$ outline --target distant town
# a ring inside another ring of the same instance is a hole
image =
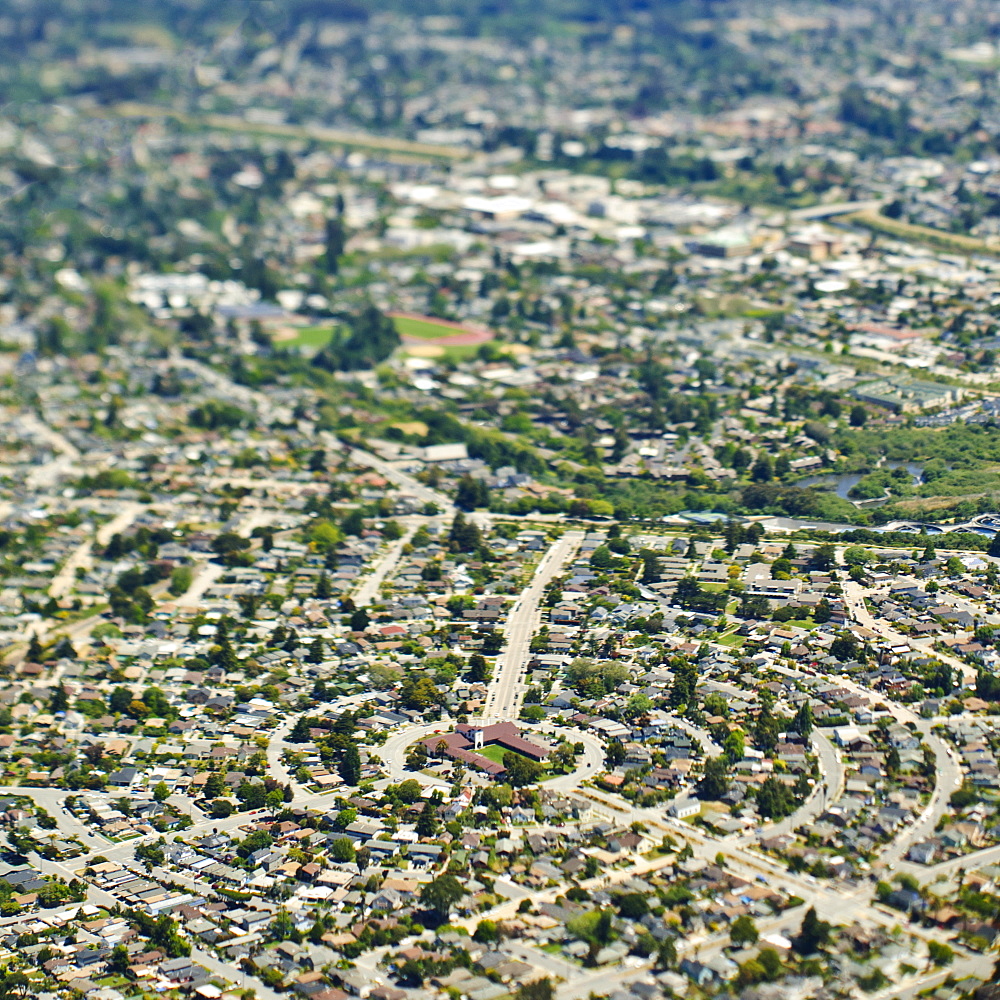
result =
[[[167,0],[155,5],[0,3],[0,33],[12,57],[0,75],[0,1000],[366,1000],[858,1000],[998,1000],[1000,985],[1000,111],[996,12],[970,0],[855,3],[487,4],[219,3]]]

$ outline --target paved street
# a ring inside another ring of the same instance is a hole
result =
[[[584,536],[582,531],[568,531],[552,545],[539,562],[530,585],[522,592],[510,612],[504,632],[506,647],[497,659],[482,714],[484,721],[517,720],[524,692],[522,678],[530,653],[530,643],[540,623],[540,607],[546,586],[564,569],[564,565],[575,552]]]
[[[913,649],[921,651],[953,667],[957,677],[963,678],[966,685],[975,686],[976,671],[973,666],[949,654],[936,649],[933,642],[905,635],[896,631],[871,615],[864,603],[866,589],[851,580],[843,583],[844,599],[854,618],[859,624],[894,644],[906,645]]]
[[[391,574],[398,563],[404,547],[410,542],[416,529],[415,525],[411,524],[406,530],[401,538],[392,543],[376,564],[368,575],[363,578],[359,586],[352,596],[353,601],[357,607],[365,607],[376,601],[379,597],[382,584]]]
[[[843,790],[845,778],[845,771],[838,752],[828,738],[817,730],[812,733],[812,743],[818,757],[821,775],[821,780],[815,789],[802,805],[791,815],[780,821],[766,825],[753,834],[754,838],[779,836],[788,834],[801,826],[807,826],[818,818],[828,806],[839,798]]]
[[[53,578],[48,590],[49,597],[58,599],[68,594],[76,579],[75,573],[78,568],[88,569],[91,563],[94,546],[102,548],[109,543],[114,534],[124,532],[128,529],[142,511],[146,509],[145,505],[135,502],[128,501],[121,504],[122,509],[115,517],[97,529],[94,539],[82,542],[63,564],[59,571]]]

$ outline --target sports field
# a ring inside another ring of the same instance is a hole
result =
[[[474,345],[481,344],[493,339],[492,333],[486,330],[470,328],[457,323],[409,314],[391,314],[397,329],[404,341],[422,340],[449,346]]]

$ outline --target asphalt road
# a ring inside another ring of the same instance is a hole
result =
[[[379,597],[381,585],[395,568],[402,553],[403,548],[411,540],[416,529],[412,524],[404,533],[402,537],[391,544],[389,548],[376,565],[370,574],[363,578],[352,599],[357,607],[364,607],[370,604]]]
[[[812,735],[812,742],[818,757],[822,781],[819,785],[794,813],[780,821],[766,825],[754,834],[755,837],[772,837],[788,834],[800,827],[812,823],[828,806],[839,798],[844,786],[845,776],[844,768],[836,749],[830,741],[821,733],[814,731]]]
[[[976,678],[976,671],[974,667],[953,656],[935,649],[933,642],[919,639],[899,633],[871,615],[864,603],[865,589],[853,581],[845,581],[843,585],[844,599],[853,617],[859,624],[894,644],[902,644],[936,658],[953,667],[959,677],[963,678],[965,684],[974,686]]]
[[[112,519],[97,529],[94,539],[83,542],[69,557],[52,580],[48,592],[49,596],[57,599],[66,595],[76,581],[76,569],[89,567],[95,544],[100,547],[106,546],[114,534],[125,531],[145,508],[142,504],[129,501],[122,504],[122,510]]]
[[[530,654],[530,643],[540,623],[540,605],[546,587],[562,570],[566,562],[575,552],[584,536],[582,531],[569,531],[554,543],[541,559],[531,583],[522,593],[511,610],[504,632],[506,647],[497,658],[482,714],[484,721],[517,720],[524,691],[522,676]]]

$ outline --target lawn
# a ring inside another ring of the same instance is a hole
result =
[[[299,348],[304,347],[308,349],[318,350],[326,346],[332,336],[334,328],[330,326],[301,327],[294,338],[276,341],[275,346],[279,348]]]
[[[486,745],[476,752],[496,763],[503,764],[503,756],[507,753],[512,752],[499,745]]]
[[[476,752],[496,763],[503,764],[503,759],[504,755],[513,752],[499,745],[486,745]],[[542,768],[547,771],[548,768],[545,762],[541,762]]]
[[[453,336],[462,332],[451,325],[407,317],[394,317],[394,321],[397,331],[402,335],[432,340],[448,336]]]

